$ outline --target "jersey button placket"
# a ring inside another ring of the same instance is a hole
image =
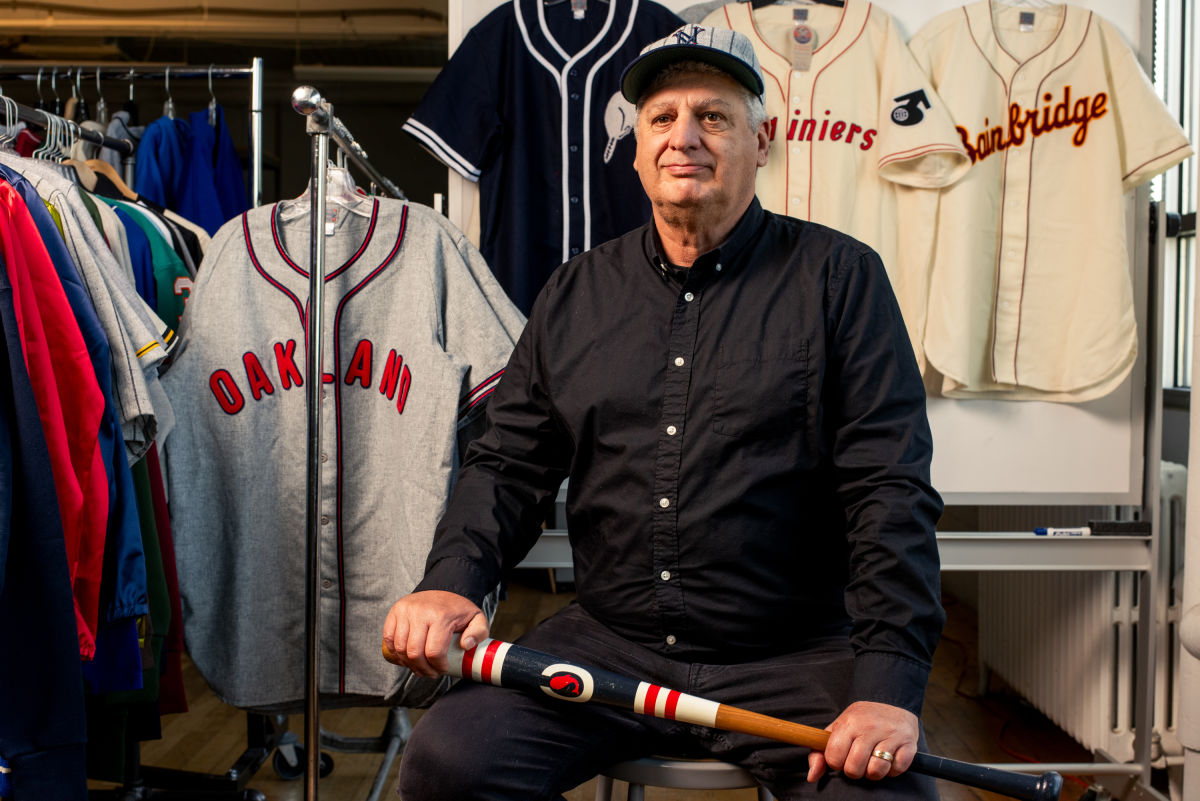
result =
[[[1002,203],[1003,214],[997,256],[996,294],[994,306],[994,334],[992,354],[992,379],[1000,383],[1016,384],[1018,380],[1016,361],[1020,322],[1020,302],[1024,278],[1029,209],[1014,187],[1028,186],[1032,176],[1032,161],[1035,144],[1032,126],[1024,127],[1024,139],[1019,146],[1011,146],[996,156],[1004,158],[1004,186],[1008,188]],[[1036,108],[1036,87],[1029,87],[1024,91],[1017,91],[1026,84],[1018,71],[1010,101],[1022,108]]]

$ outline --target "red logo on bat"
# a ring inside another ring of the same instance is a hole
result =
[[[580,696],[583,690],[583,683],[581,678],[573,673],[560,672],[554,674],[549,677],[549,688],[557,695],[568,698],[576,698]]]

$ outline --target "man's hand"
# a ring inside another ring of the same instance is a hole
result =
[[[919,734],[918,718],[907,710],[882,703],[861,701],[850,704],[826,729],[831,732],[825,752],[814,751],[809,754],[808,782],[816,782],[829,769],[838,770],[851,779],[867,778],[873,780],[901,774],[909,767],[916,753]],[[877,749],[895,755],[892,762],[871,755]]]
[[[480,608],[464,597],[450,592],[432,590],[413,593],[398,600],[388,613],[383,629],[383,643],[391,653],[390,661],[408,668],[418,675],[435,678],[447,671],[447,647],[457,632],[462,632],[461,644],[464,649],[469,649],[488,636],[489,631],[486,617]]]

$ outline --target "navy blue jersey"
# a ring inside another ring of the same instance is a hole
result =
[[[634,170],[634,108],[620,95],[620,74],[643,46],[670,33],[683,23],[672,11],[650,0],[591,0],[583,20],[574,19],[569,1],[546,5],[540,0],[513,0],[492,11],[468,33],[403,128],[441,160],[480,188],[480,251],[515,304],[527,314],[550,272],[569,258],[649,221],[649,204]]]

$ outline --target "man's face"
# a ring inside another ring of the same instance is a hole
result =
[[[751,130],[744,95],[733,78],[725,75],[698,73],[682,73],[644,99],[637,121],[637,150],[634,164],[644,188],[654,207],[664,212],[696,208],[739,212],[753,195],[757,167],[765,166],[769,142],[765,122],[756,130]]]

